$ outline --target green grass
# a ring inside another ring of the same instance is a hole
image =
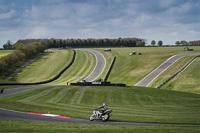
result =
[[[0,54],[5,53],[11,53],[15,50],[0,50]]]
[[[0,50],[0,58],[9,54],[13,52],[15,50]]]
[[[113,56],[116,56],[117,58],[110,75],[108,79],[108,81],[115,83],[125,83],[125,84],[133,86],[134,85],[156,68],[165,61],[172,56],[178,54],[189,53],[194,52],[198,52],[200,51],[200,47],[190,47],[194,49],[194,51],[183,51],[183,47],[144,47],[140,48],[136,47],[131,47],[129,48],[114,48],[110,49],[113,51],[109,52],[103,52],[104,49],[94,49],[101,52],[105,55],[107,62],[111,62]],[[134,55],[130,56],[129,53],[134,51],[139,52],[140,52],[144,55]],[[106,56],[107,54],[108,58]]]
[[[85,78],[90,75],[90,74],[93,70],[96,64],[96,60],[95,56],[91,53],[87,51],[81,50],[76,49],[76,57],[74,62],[70,68],[66,70],[63,74],[59,79],[55,81],[50,83],[51,84],[59,84],[66,85],[68,81],[69,82],[76,82],[81,80]]]
[[[195,133],[200,132],[200,128],[198,127],[178,127],[158,126],[133,126],[115,125],[111,125],[87,124],[67,123],[61,123],[43,122],[27,121],[11,120],[7,120],[1,119],[0,124],[0,132],[2,133],[15,132],[25,133],[29,132],[52,133],[56,132],[63,133],[81,133],[85,132],[90,133],[131,133],[135,132],[148,133],[186,133],[190,132],[191,133]]]
[[[161,88],[164,89],[169,89],[173,90],[189,92],[196,93],[200,94],[200,75],[199,77],[200,73],[200,57],[198,57],[190,66],[181,73],[174,78]],[[198,67],[197,65],[198,63]]]
[[[52,52],[46,55],[35,61],[27,66],[19,73],[13,78],[14,81],[22,83],[31,83],[35,82],[44,81],[52,78],[55,76],[63,69],[69,64],[73,56],[73,51],[69,50],[53,50]]]
[[[44,113],[51,112],[52,114],[56,114],[70,116],[74,118],[78,118],[89,119],[93,109],[98,107],[104,102],[108,103],[109,108],[113,110],[112,116],[110,120],[113,121],[141,122],[144,123],[171,123],[194,124],[200,124],[200,98],[198,94],[193,94],[173,91],[167,90],[162,90],[153,88],[133,87],[89,87],[67,86],[59,86],[57,87],[49,87],[45,88],[37,89],[6,97],[0,99],[0,108],[4,108],[26,112],[31,111],[35,112]]]
[[[73,51],[71,50],[54,50],[50,53],[27,66],[19,73],[13,78],[13,80],[21,83],[31,83],[40,81],[44,81],[52,78],[55,76],[71,62],[73,55]],[[95,58],[93,54],[89,52],[81,50],[76,50],[76,57],[74,62],[70,68],[65,71],[61,77],[53,82],[49,83],[50,84],[65,84],[68,82],[76,82],[87,77],[92,71],[95,66],[96,62]]]
[[[177,72],[181,70],[184,66],[188,64],[188,62],[189,62],[196,56],[188,56],[184,57],[180,59],[173,64],[160,75],[148,86],[151,87],[155,87],[155,88],[163,82],[173,75]]]

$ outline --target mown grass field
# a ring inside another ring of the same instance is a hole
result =
[[[12,79],[15,81],[21,83],[31,83],[35,82],[44,81],[52,78],[55,76],[70,63],[71,59],[72,59],[73,51],[69,50],[54,50],[52,51],[46,55],[35,61],[27,66],[19,73]]]
[[[70,68],[66,70],[60,78],[55,81],[54,81],[48,84],[54,85],[55,84],[59,84],[66,85],[68,81],[69,82],[76,82],[86,78],[86,77],[90,75],[90,74],[93,70],[96,64],[96,60],[95,56],[91,53],[87,51],[83,50],[80,50],[76,49],[76,57],[74,62]]]
[[[47,133],[51,133],[49,132],[56,133],[54,132],[63,133],[112,133],[139,133],[159,133],[196,133],[200,132],[200,131],[199,127],[178,127],[158,126],[133,126],[115,125],[111,125],[87,124],[67,123],[62,123],[42,122],[29,121],[9,120],[3,120],[3,118],[0,122],[0,132],[5,133],[9,132],[13,132],[28,133],[26,132],[33,133],[38,132]]]
[[[73,55],[73,51],[71,50],[52,50],[52,52],[34,62],[27,66],[19,73],[13,78],[13,80],[21,83],[31,83],[35,82],[44,81],[52,78],[55,76],[62,70],[71,62]],[[75,60],[73,64],[60,78],[53,82],[48,84],[65,84],[68,82],[76,82],[88,76],[92,71],[95,66],[96,62],[94,55],[89,52],[81,50],[76,50],[76,56]]]
[[[0,58],[9,54],[13,52],[13,50],[0,50]]]
[[[173,91],[167,90],[162,90],[153,88],[131,87],[96,87],[60,86],[54,87],[56,86],[38,89],[37,89],[6,97],[0,99],[0,108],[4,108],[26,112],[32,111],[30,112],[49,113],[70,116],[74,118],[79,118],[88,119],[92,113],[93,109],[97,108],[99,106],[104,102],[108,103],[109,108],[113,110],[112,116],[110,120],[113,121],[141,122],[144,123],[171,123],[194,124],[200,124],[200,98],[198,94],[193,94]]]

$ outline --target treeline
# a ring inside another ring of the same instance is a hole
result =
[[[189,41],[189,45],[194,46],[200,46],[200,40],[196,40],[198,41]]]
[[[36,41],[40,41],[48,46],[48,48],[58,48],[75,47],[141,47],[145,46],[145,41],[144,39],[136,38],[126,38],[108,39],[95,39],[91,38],[85,39],[57,39],[51,38],[53,39],[32,39],[20,40],[16,43],[22,43],[26,44],[31,43]]]
[[[23,59],[27,59],[41,52],[45,52],[44,51],[46,48],[46,44],[45,44],[40,41],[34,41],[36,42],[32,42],[27,44],[22,43],[18,43],[14,44],[14,46],[16,49],[15,51],[8,55],[4,56],[0,58],[0,75],[7,73],[7,72],[11,70],[10,69],[20,61],[25,60]]]
[[[180,41],[176,41],[175,44],[178,46],[200,46],[200,40],[194,41],[190,41],[188,42],[184,40]]]

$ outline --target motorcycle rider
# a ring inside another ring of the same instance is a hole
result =
[[[100,117],[102,116],[102,113],[103,115],[105,111],[108,110],[108,105],[107,107],[106,103],[102,103],[104,104],[96,109],[99,109],[104,108],[101,110],[99,110],[100,114],[99,118]]]

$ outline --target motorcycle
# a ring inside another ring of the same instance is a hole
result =
[[[108,121],[111,115],[110,115],[112,111],[113,110],[107,110],[103,113],[98,110],[99,109],[95,109],[94,108],[93,113],[90,117],[90,121],[97,120],[102,120],[103,122]]]

